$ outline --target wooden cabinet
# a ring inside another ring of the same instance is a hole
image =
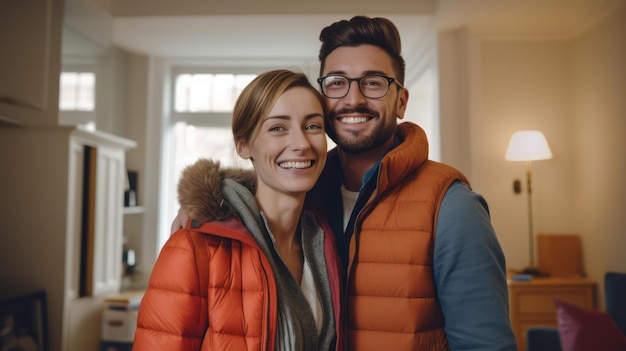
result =
[[[535,326],[544,326],[557,327],[556,310],[553,302],[555,298],[560,299],[587,308],[596,308],[596,283],[592,280],[581,278],[536,278],[529,281],[520,281],[508,280],[510,315],[512,325],[518,344],[518,350],[526,350],[526,332],[528,328]]]
[[[73,351],[96,350],[99,344],[102,303],[106,296],[119,292],[122,278],[122,252],[123,202],[126,150],[135,146],[135,142],[100,132],[91,132],[69,128],[0,128],[0,163],[2,167],[0,186],[0,218],[3,228],[0,238],[0,247],[4,248],[0,256],[2,295],[12,296],[44,289],[47,295],[48,332],[51,351]]]

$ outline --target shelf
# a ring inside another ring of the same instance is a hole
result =
[[[128,207],[124,207],[123,213],[126,214],[143,214],[145,210],[143,206],[130,206]]]

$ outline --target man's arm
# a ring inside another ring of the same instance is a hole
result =
[[[482,196],[472,192],[466,185],[460,182],[455,182],[446,193],[440,209],[436,232],[434,255],[434,273],[438,296],[445,318],[445,329],[451,350],[513,351],[517,349],[514,335],[510,323],[506,277],[505,258],[490,221],[487,203]]]

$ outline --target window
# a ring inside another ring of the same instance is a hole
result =
[[[83,125],[91,129],[95,129],[96,112],[96,73],[88,67],[74,67],[63,71],[60,76],[59,103],[59,124],[70,126],[77,125]]]
[[[231,73],[211,74],[200,73],[196,74],[183,73],[175,76],[174,91],[173,132],[174,168],[178,176],[185,166],[192,164],[200,158],[207,158],[219,161],[222,166],[246,166],[237,162],[230,126],[234,105],[237,98],[246,85],[255,78],[257,74],[235,74]]]
[[[63,111],[95,111],[95,74],[91,72],[62,72],[60,78],[59,108]]]
[[[198,113],[205,112],[231,112],[233,108],[235,100],[248,83],[257,76],[254,74],[180,74],[175,79],[175,112],[181,113],[182,112]]]
[[[242,166],[236,162],[234,151],[234,144],[230,127],[234,105],[237,98],[246,85],[255,78],[257,74],[235,74],[231,73],[217,74],[192,74],[184,73],[176,76],[174,86],[173,137],[174,163],[177,175],[186,166],[191,164],[200,158],[208,158],[220,161],[223,166]]]
[[[163,218],[174,219],[180,206],[177,200],[176,191],[181,172],[187,166],[202,158],[206,158],[218,161],[224,167],[252,168],[251,163],[238,157],[235,150],[231,129],[232,112],[236,99],[248,83],[264,70],[235,69],[216,72],[207,72],[202,69],[195,69],[174,68],[172,78],[172,101],[169,122],[170,129],[165,133],[169,146],[169,155],[166,168],[165,182],[164,211]],[[159,238],[159,248],[168,240],[166,236]]]

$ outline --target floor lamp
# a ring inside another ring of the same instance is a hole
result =
[[[532,178],[531,165],[532,161],[551,159],[553,156],[545,137],[542,132],[534,130],[526,130],[516,132],[512,135],[506,152],[505,159],[509,161],[526,161],[526,167],[527,192],[528,210],[529,261],[529,267],[523,269],[521,273],[536,276],[546,275],[535,267],[534,253],[534,233],[533,222],[532,199],[532,185],[531,187]]]

